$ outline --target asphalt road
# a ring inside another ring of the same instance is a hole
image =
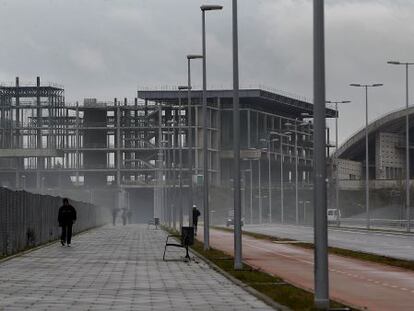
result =
[[[348,258],[335,255],[329,255],[330,291],[331,298],[362,310],[388,311],[393,310],[413,310],[414,302],[414,272],[375,263]],[[280,277],[290,283],[302,288],[312,291],[314,286],[313,275],[314,271],[313,256],[313,251],[288,244],[275,243],[268,240],[261,240],[243,235],[243,258],[245,262],[257,268]],[[232,233],[213,229],[210,232],[211,246],[232,255],[234,239]],[[202,231],[196,238],[202,240]]]
[[[334,228],[330,228],[328,234],[330,246],[359,251],[408,260],[414,260],[414,234],[387,232],[376,232],[358,229]],[[313,242],[313,228],[311,227],[278,224],[270,225],[260,225],[245,225],[242,230],[274,236],[281,238],[288,238],[301,241],[309,242]]]

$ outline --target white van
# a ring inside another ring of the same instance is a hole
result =
[[[339,209],[327,209],[327,216],[328,224],[334,223],[335,224],[339,226],[340,226],[341,220],[341,213]]]
[[[234,223],[234,209],[230,209],[228,212],[228,216],[226,222],[226,227],[228,227],[232,225],[233,227]],[[241,226],[245,225],[244,224],[244,217],[242,217],[241,220]]]

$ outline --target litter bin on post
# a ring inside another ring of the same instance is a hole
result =
[[[186,250],[186,254],[185,258],[190,259],[189,253],[188,251],[188,247],[193,245],[194,243],[194,227],[187,227],[183,226],[181,229],[181,244]]]

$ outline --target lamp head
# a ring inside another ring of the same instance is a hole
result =
[[[223,6],[219,5],[203,5],[199,8],[203,11],[223,10]]]
[[[192,59],[202,59],[203,57],[202,55],[196,54],[189,54],[188,56],[187,54],[187,59],[191,60]]]

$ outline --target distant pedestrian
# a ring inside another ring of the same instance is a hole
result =
[[[196,205],[193,205],[192,213],[193,221],[194,230],[194,234],[197,235],[197,231],[198,219],[201,214],[199,210],[197,209]]]
[[[128,209],[127,213],[128,223],[129,224],[133,223],[132,222],[132,213],[131,209]]]
[[[118,211],[116,208],[113,208],[112,210],[112,214],[113,226],[117,225],[116,224],[116,219]]]
[[[127,220],[127,211],[126,209],[122,209],[122,213],[121,215],[123,224],[125,227]]]
[[[74,207],[70,205],[68,199],[64,197],[63,201],[63,205],[59,208],[58,219],[59,226],[62,226],[61,241],[62,246],[65,246],[65,242],[69,248],[70,244],[71,246],[72,231],[72,227],[77,218],[76,215],[76,211]]]

